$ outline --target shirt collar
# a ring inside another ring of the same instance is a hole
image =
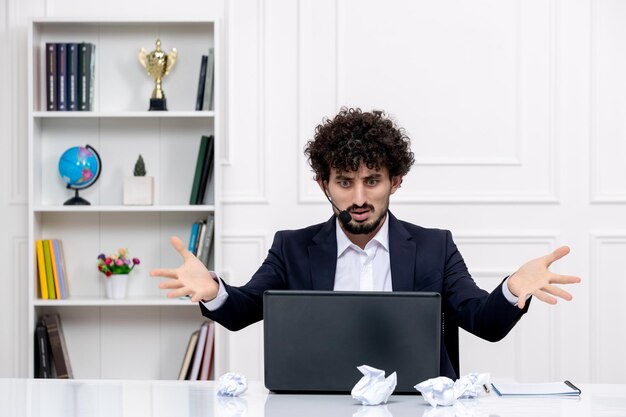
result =
[[[377,244],[388,252],[389,252],[389,214],[388,212],[381,227],[374,237],[367,243],[366,248],[373,244]],[[336,229],[337,251],[337,255],[338,259],[350,246],[358,247],[351,242],[341,227],[338,219],[336,219]]]

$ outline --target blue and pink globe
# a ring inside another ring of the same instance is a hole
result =
[[[99,176],[101,164],[98,155],[92,147],[88,145],[86,147],[78,146],[67,149],[62,155],[59,161],[58,169],[63,181],[67,184],[68,188],[75,189],[81,189],[86,188],[93,184]]]

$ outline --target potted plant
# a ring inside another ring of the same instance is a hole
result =
[[[132,261],[128,256],[128,250],[124,248],[120,248],[117,252],[111,255],[107,256],[103,253],[98,256],[97,265],[98,269],[105,277],[105,289],[107,298],[114,299],[122,299],[126,297],[126,291],[128,283],[128,276],[135,267],[140,264],[139,258],[132,258]]]
[[[133,176],[128,176],[124,178],[123,198],[123,203],[126,205],[153,205],[154,187],[154,178],[151,176],[146,176],[146,170],[144,161],[140,153],[135,164],[133,172]]]

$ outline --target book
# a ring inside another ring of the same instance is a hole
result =
[[[69,359],[69,356],[66,343],[63,332],[60,316],[57,314],[48,314],[43,316],[42,321],[46,328],[50,344],[54,366],[56,370],[57,378],[73,378],[73,374]]]
[[[60,269],[61,279],[60,283],[62,291],[64,298],[68,298],[70,294],[68,278],[62,241],[57,239],[59,249]]]
[[[189,371],[192,357],[198,341],[199,330],[196,330],[191,334],[183,360],[180,371],[178,376],[178,380],[182,380],[186,379],[186,377]]]
[[[206,136],[202,136],[200,142],[193,181],[190,198],[189,204],[192,205],[198,204],[198,196],[202,174],[204,162],[208,146],[209,138]]]
[[[198,259],[209,269],[209,262],[212,245],[213,236],[214,228],[214,217],[212,214],[207,217],[206,224],[206,232],[204,238],[201,242],[202,248],[201,254],[199,254]]]
[[[55,291],[56,299],[61,299],[61,296],[59,284],[58,270],[57,261],[57,257],[54,251],[54,246],[53,239],[47,240],[48,246],[50,253],[50,258],[53,280]]]
[[[44,260],[46,272],[46,276],[48,293],[48,299],[57,299],[55,290],[54,277],[52,269],[52,264],[50,255],[49,242],[48,240],[43,240],[43,248]]]
[[[57,62],[56,60],[57,70],[56,68],[57,79],[55,93],[56,91],[56,102],[58,111],[63,111],[67,110],[66,101],[66,95],[67,85],[66,81],[67,71],[67,64],[66,43],[56,43],[56,54]]]
[[[57,110],[56,103],[56,68],[57,68],[56,64],[57,60],[56,55],[56,43],[46,43],[46,53],[45,57],[46,71],[46,107],[48,111],[53,111]]]
[[[90,43],[83,43],[79,44],[78,53],[78,87],[77,92],[78,110],[83,111],[91,111],[93,103],[94,80],[95,64],[95,45]]]
[[[215,326],[213,322],[208,323],[207,335],[205,343],[203,356],[200,369],[199,380],[209,380],[212,365],[214,344],[215,330]]]
[[[35,378],[52,378],[51,370],[50,347],[47,332],[45,326],[40,322],[36,325],[35,334],[35,361],[36,365]]]
[[[207,336],[209,322],[207,321],[200,326],[199,335],[197,345],[194,353],[193,360],[189,377],[189,380],[198,380],[200,368]]]
[[[203,100],[202,110],[213,110],[214,72],[215,74],[214,65],[214,48],[209,48],[208,54],[206,75],[205,80]]]
[[[43,248],[43,241],[39,239],[35,241],[36,248],[36,252],[38,271],[38,275],[40,287],[40,293],[42,299],[49,299],[45,262]]]
[[[581,390],[569,381],[566,380],[562,382],[540,383],[491,383],[492,387],[498,396],[578,396],[581,394]]]
[[[190,252],[195,254],[196,250],[197,240],[199,232],[199,226],[200,226],[198,222],[192,224],[190,236],[188,245],[188,249]]]
[[[195,110],[202,110],[203,102],[204,98],[205,82],[207,70],[207,66],[208,56],[206,55],[202,55],[199,76],[198,86],[197,93]]]
[[[204,159],[203,161],[202,170],[196,203],[197,204],[204,204],[206,190],[210,179],[212,175],[214,154],[214,136],[212,135],[207,137],[207,147]]]
[[[67,299],[67,288],[66,284],[65,273],[64,258],[61,253],[61,241],[58,239],[51,240],[53,246],[52,249],[54,253],[54,257],[53,258],[55,266],[56,272],[56,276],[58,280],[58,292],[57,294],[59,299]]]
[[[67,73],[66,80],[67,84],[66,91],[66,105],[68,111],[74,111],[78,110],[78,100],[77,96],[78,90],[78,43],[69,43],[66,45],[67,57]]]
[[[196,250],[194,254],[198,259],[200,259],[202,255],[203,249],[203,244],[205,237],[207,229],[207,225],[205,220],[200,223],[200,232],[199,232],[197,241],[196,246]]]

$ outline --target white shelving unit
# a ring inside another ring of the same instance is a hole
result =
[[[53,312],[60,314],[75,378],[177,379],[190,334],[204,321],[197,304],[184,300],[169,300],[158,286],[159,278],[149,277],[149,270],[155,267],[177,267],[182,260],[169,243],[169,236],[178,235],[186,242],[193,222],[215,215],[214,243],[210,261],[212,269],[219,270],[221,225],[220,210],[220,165],[216,162],[204,205],[188,205],[201,135],[215,135],[215,161],[219,156],[221,104],[219,23],[215,21],[191,20],[152,21],[125,19],[97,20],[44,18],[32,20],[29,36],[29,271],[29,334],[34,335],[35,324],[41,315]],[[94,110],[87,112],[45,112],[45,62],[44,49],[46,42],[90,42],[96,45]],[[98,151],[102,161],[102,174],[93,186],[79,193],[91,206],[63,206],[64,202],[74,194],[67,190],[58,173],[58,159],[68,147],[88,144]],[[36,265],[35,240],[61,238],[64,249],[70,297],[64,300],[42,300],[40,293]],[[114,253],[120,247],[125,247],[142,262],[130,275],[128,297],[122,300],[106,300],[102,275],[97,270],[97,255]],[[165,52],[177,48],[179,58],[163,82],[169,111],[147,112],[154,83],[137,60],[140,47],[152,51],[158,38]],[[153,206],[126,206],[122,204],[122,177],[130,175],[139,154],[143,156],[148,174],[155,177],[155,201]],[[215,51],[215,111],[194,111],[201,57],[211,46]],[[217,328],[214,365],[216,375],[223,373],[220,340],[223,332]],[[34,344],[30,344],[29,376],[34,377]]]

